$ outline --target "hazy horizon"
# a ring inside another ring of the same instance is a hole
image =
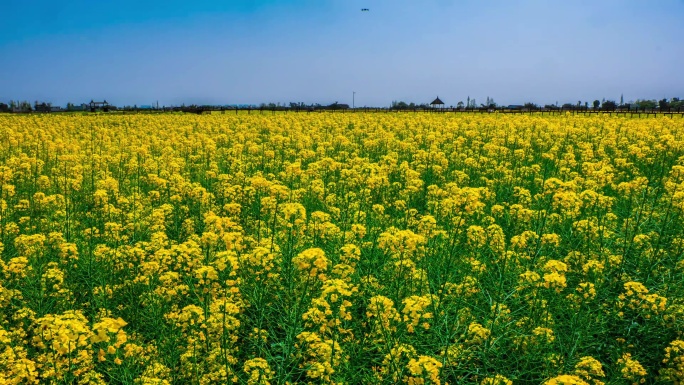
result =
[[[294,1],[149,1],[142,4],[128,0],[107,4],[77,0],[66,3],[10,0],[0,7],[0,103],[13,100],[44,101],[59,105],[105,99],[116,105],[245,104],[302,102],[328,104],[336,101],[352,105],[352,92],[356,92],[355,106],[388,106],[393,100],[428,104],[437,95],[449,106],[473,97],[481,104],[490,96],[499,104],[591,102],[595,99],[658,99],[684,96],[684,41],[684,0],[665,0],[653,3],[615,0],[596,2],[584,0],[572,2],[522,1],[464,1],[432,0],[417,2],[398,0]]]

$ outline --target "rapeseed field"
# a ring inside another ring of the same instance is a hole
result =
[[[684,118],[631,119],[626,117],[563,115],[325,113],[242,115],[64,115],[0,116],[0,384],[407,384],[684,384]]]

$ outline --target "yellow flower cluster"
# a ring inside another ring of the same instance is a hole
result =
[[[620,307],[626,307],[637,312],[643,312],[645,318],[650,318],[652,314],[662,313],[666,309],[667,298],[661,296],[657,294],[649,294],[649,290],[642,284],[638,282],[628,282],[624,284],[624,292],[619,295]]]
[[[480,385],[513,385],[513,381],[510,380],[504,376],[502,375],[498,374],[492,377],[487,377],[480,382]]]
[[[404,307],[402,311],[403,317],[408,333],[414,333],[416,326],[426,330],[430,328],[429,320],[433,318],[433,314],[430,308],[433,306],[434,298],[430,296],[413,296],[406,298],[403,302]]]
[[[347,321],[352,321],[352,316],[350,309],[352,304],[349,300],[352,295],[356,292],[356,288],[351,286],[345,281],[338,279],[333,279],[324,281],[320,296],[313,299],[309,310],[303,314],[302,318],[306,321],[307,327],[316,328],[321,335],[329,335],[333,333],[334,328],[336,332],[344,334],[348,332],[341,326]]]
[[[561,375],[548,380],[542,384],[547,385],[591,385],[585,381],[577,375]]]
[[[407,367],[409,374],[405,379],[405,382],[410,385],[420,385],[431,384],[440,385],[441,381],[439,377],[440,370],[443,364],[434,358],[427,356],[420,356],[416,359],[412,358],[408,361]]]
[[[617,364],[620,369],[621,374],[624,379],[634,385],[639,384],[645,383],[646,380],[645,377],[647,373],[644,367],[640,364],[638,360],[632,358],[632,355],[629,353],[625,353],[617,360]]]
[[[342,360],[345,358],[341,349],[340,344],[330,339],[323,339],[319,334],[311,332],[302,332],[297,337],[297,341],[298,356],[302,361],[301,367],[305,369],[306,375],[311,379],[320,381],[324,383],[332,383],[331,377],[335,372],[334,368],[341,364]]]
[[[487,328],[476,322],[474,322],[469,325],[467,330],[468,336],[468,342],[474,344],[478,345],[483,344],[490,338],[491,334],[491,330]]]
[[[660,379],[663,381],[671,382],[677,385],[684,384],[684,341],[680,340],[675,340],[669,344],[669,345],[665,350],[665,358],[662,360],[666,367],[660,370]]]
[[[601,379],[605,377],[602,365],[599,361],[594,358],[590,356],[585,356],[580,358],[579,362],[575,365],[575,369],[574,373],[590,384],[595,385],[603,385],[604,383]]]
[[[329,266],[329,262],[323,250],[319,248],[310,248],[297,255],[292,261],[300,272],[304,273],[304,277],[317,278],[323,282],[326,278],[325,274]]]
[[[416,350],[412,345],[399,344],[389,350],[382,362],[382,367],[377,375],[380,380],[384,379],[388,379],[395,383],[404,383],[414,385],[441,384],[440,371],[443,365],[440,361],[430,356],[416,354]]]
[[[550,260],[545,264],[543,269],[545,273],[543,277],[544,281],[544,287],[554,289],[558,292],[562,291],[567,285],[565,273],[567,272],[567,265],[560,261],[554,260]]]
[[[273,372],[270,367],[268,363],[265,359],[261,358],[255,358],[245,361],[243,371],[249,375],[249,377],[246,384],[253,385],[268,385],[270,384],[269,380],[273,377]]]

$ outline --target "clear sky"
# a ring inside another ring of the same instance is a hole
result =
[[[59,105],[105,99],[117,105],[134,104],[257,104],[263,102],[352,103],[352,92],[356,92],[356,106],[388,106],[393,99],[419,103],[430,102],[437,94],[449,106],[472,97],[483,103],[488,95],[500,104],[592,101],[598,99],[626,100],[684,97],[684,0],[566,0],[562,1],[488,0],[291,0],[252,1],[240,0],[145,0],[89,1],[0,0],[0,102],[12,99],[49,101]]]

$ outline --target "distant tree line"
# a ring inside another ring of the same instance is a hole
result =
[[[585,110],[612,111],[619,110],[651,110],[658,109],[662,111],[684,109],[684,100],[674,97],[669,100],[665,98],[660,100],[655,100],[639,99],[633,102],[626,102],[622,101],[619,103],[612,100],[594,100],[590,106],[587,101],[583,103],[579,100],[577,104],[566,103],[559,107],[565,110],[574,110],[572,109]],[[558,105],[545,105],[544,109],[558,109]]]
[[[33,109],[30,102],[26,101],[16,101],[12,100],[8,104],[0,103],[0,112],[29,112],[33,111]]]
[[[498,105],[493,98],[487,97],[485,103],[478,104],[474,98],[468,97],[465,102],[459,101],[454,108],[461,109],[517,109],[536,110],[540,109],[551,110],[585,110],[604,111],[627,110],[653,110],[657,109],[662,111],[684,109],[684,100],[676,97],[669,99],[666,98],[659,100],[637,99],[636,101],[625,103],[622,99],[619,103],[613,100],[594,100],[591,104],[587,101],[574,103],[554,104],[546,104],[542,106],[532,102],[527,102],[520,105]],[[393,101],[390,108],[398,110],[421,109],[428,109],[433,107],[426,103],[418,104],[412,102],[408,103],[403,101]]]
[[[487,97],[485,103],[478,104],[475,99],[468,96],[465,102],[460,100],[455,106],[449,106],[449,108],[465,109],[514,109],[537,110],[541,109],[550,110],[608,111],[623,110],[658,110],[662,111],[675,110],[684,110],[684,99],[674,97],[670,99],[664,98],[660,100],[637,99],[636,101],[625,103],[622,97],[619,103],[612,100],[595,100],[591,103],[579,101],[575,103],[553,104],[538,105],[532,102],[527,102],[521,105],[498,105],[493,98]],[[0,103],[0,113],[15,112],[25,113],[30,112],[71,111],[87,111],[86,104],[77,105],[68,102],[66,108],[54,107],[49,103],[36,101],[32,104],[27,101],[12,100],[8,103]],[[263,103],[259,105],[241,106],[239,108],[265,109],[272,110],[342,110],[351,108],[348,104],[335,102],[327,105],[316,103],[306,104],[302,102],[290,102],[289,105],[278,103]],[[416,109],[425,110],[435,107],[427,103],[419,103],[400,101],[395,100],[391,102],[390,108],[394,110],[412,110]],[[156,109],[152,106],[139,106],[124,106],[121,110],[135,110]],[[225,109],[238,108],[237,106],[194,106],[190,107],[213,109]],[[182,110],[189,107],[184,106],[164,108],[162,110]],[[108,106],[112,110],[117,110],[116,106]]]
[[[391,106],[392,109],[400,110],[419,109],[425,109],[430,108],[430,105],[426,103],[418,104],[413,103],[413,102],[407,104],[406,102],[402,101],[392,101]]]

